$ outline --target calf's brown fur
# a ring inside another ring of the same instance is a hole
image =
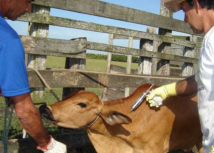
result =
[[[199,148],[201,153],[203,152],[202,145],[202,134],[200,128],[199,118],[197,108],[197,96],[181,97],[177,96],[171,97],[164,101],[164,105],[159,108],[150,108],[145,100],[136,111],[130,113],[131,106],[135,103],[142,93],[146,91],[150,86],[150,84],[143,84],[133,94],[128,97],[111,101],[107,101],[101,102],[98,97],[94,93],[83,91],[81,91],[74,95],[68,97],[63,101],[50,105],[44,108],[47,111],[41,110],[49,119],[53,120],[56,125],[68,128],[85,128],[92,143],[98,153],[164,153],[175,150],[182,149],[190,149],[195,145]],[[98,120],[96,116],[100,116]]]

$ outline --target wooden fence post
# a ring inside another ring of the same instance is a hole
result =
[[[138,74],[140,74],[151,75],[152,69],[152,58],[148,58],[140,56],[139,58],[138,69]],[[144,48],[149,51],[155,51],[155,41],[152,40],[142,39],[140,41],[140,49]],[[157,32],[156,33],[156,28],[150,27],[148,27],[147,30],[148,33],[151,33],[156,34]]]
[[[29,23],[28,30],[28,35],[34,37],[48,37],[48,35],[49,25],[40,24],[34,23]],[[45,68],[46,60],[46,56],[36,55],[31,55],[29,54],[28,56],[24,56],[28,58],[26,60],[27,67],[31,67],[40,70],[44,70]],[[50,8],[48,7],[33,5],[32,6],[32,13],[41,14],[50,14]],[[36,88],[35,87],[34,92],[31,93],[32,98],[35,99],[41,100],[43,97],[43,93],[44,89],[42,88]],[[23,129],[23,138],[27,138],[28,136],[27,132]]]
[[[85,54],[85,59],[71,58],[66,58],[65,67],[65,69],[82,70],[85,70],[86,62],[86,52]],[[85,88],[63,88],[63,93],[62,97],[63,97],[67,96],[70,92],[74,91],[85,90]],[[71,39],[77,41],[85,42],[88,40],[85,38],[79,38],[75,39]]]
[[[108,53],[107,58],[107,66],[106,73],[110,73],[111,62],[112,58],[112,53]],[[114,39],[114,34],[109,34],[109,45],[113,45]]]
[[[196,35],[192,35],[191,37],[191,41],[195,43],[194,51],[193,55],[194,53],[193,57],[195,58],[199,58],[199,56],[200,52],[197,52],[201,50],[197,50],[198,38]],[[198,70],[198,63],[194,63],[196,64],[193,64],[193,74],[195,74]]]
[[[166,60],[156,59],[152,59],[152,64],[153,68],[152,73],[154,75],[170,75],[170,61]],[[159,45],[157,50],[158,52],[170,54],[171,49],[171,45],[172,44],[168,43],[161,42]],[[167,17],[173,18],[172,17],[173,13],[168,10],[164,5],[164,0],[161,0],[161,4],[160,15]],[[166,36],[170,36],[172,35],[172,31],[170,30],[160,28],[158,34],[161,35]]]
[[[126,74],[130,74],[131,72],[132,57],[132,55],[127,55],[127,61]],[[133,37],[129,37],[128,47],[131,48],[133,47]],[[128,88],[125,88],[125,97],[129,96],[130,92],[130,88],[126,87]]]
[[[112,53],[108,53],[107,56],[107,66],[106,73],[110,73],[111,61],[112,57]],[[108,99],[107,98],[107,96],[108,88],[103,88],[102,95],[101,99],[104,100]],[[113,45],[114,39],[114,34],[109,34],[109,45]]]
[[[29,23],[29,30],[28,32],[30,36],[35,37],[48,37],[48,35],[49,25],[33,23]],[[44,70],[45,68],[46,60],[46,56],[36,55],[28,55],[28,62],[27,66],[30,67],[40,70]],[[32,8],[32,12],[38,14],[50,14],[50,8],[48,7],[33,5]],[[43,88],[35,88],[34,92],[30,95],[35,99],[39,99],[40,101],[43,97]]]
[[[197,64],[188,63],[184,62],[186,63],[183,63],[182,68],[182,76],[190,76],[194,74],[195,74],[195,72],[197,68]],[[195,58],[196,56],[196,47],[194,48],[184,47],[183,56],[186,57],[190,57]],[[190,39],[189,36],[187,39],[196,43],[197,43],[197,36],[193,35]]]

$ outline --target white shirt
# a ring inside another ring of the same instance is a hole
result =
[[[199,59],[199,70],[195,78],[198,84],[198,106],[200,119],[202,134],[203,132],[203,141],[204,153],[209,153],[211,149],[211,146],[214,145],[214,27],[212,27],[205,36],[202,44],[201,51]]]

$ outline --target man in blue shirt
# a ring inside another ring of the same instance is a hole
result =
[[[6,97],[10,97],[15,107],[15,111],[21,125],[37,143],[38,145],[37,149],[41,150],[47,153],[66,153],[66,146],[63,144],[53,139],[46,131],[42,123],[40,115],[38,109],[34,106],[30,95],[30,91],[25,64],[25,59],[24,50],[20,39],[18,35],[7,23],[4,18],[5,17],[12,20],[16,20],[20,16],[26,13],[26,12],[31,13],[31,0],[0,0],[0,90],[2,95]]]

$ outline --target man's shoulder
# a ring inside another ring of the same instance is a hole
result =
[[[0,45],[1,45],[6,42],[9,41],[16,40],[14,39],[19,39],[19,37],[17,33],[6,23],[6,21],[0,19],[0,34],[1,32],[0,39]]]

